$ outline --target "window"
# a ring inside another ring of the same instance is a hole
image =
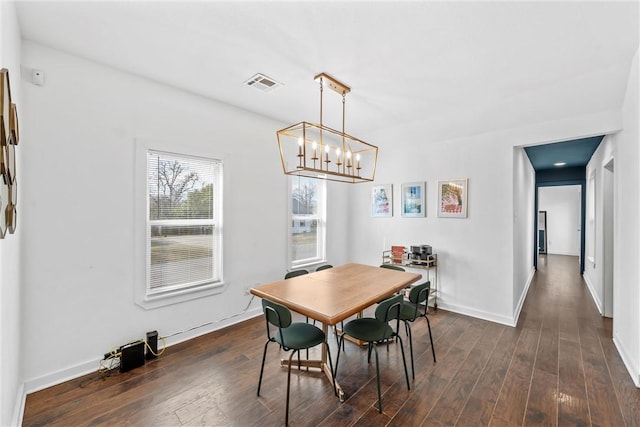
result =
[[[191,290],[198,290],[222,281],[221,273],[222,259],[221,247],[222,233],[221,221],[222,203],[222,162],[218,160],[181,155],[157,151],[147,150],[147,224],[146,228],[147,240],[147,281],[146,296],[151,297],[174,294]]]
[[[325,199],[326,181],[303,177],[290,177],[290,196],[291,206],[290,210],[291,220],[291,226],[289,244],[290,264],[293,268],[325,261]]]

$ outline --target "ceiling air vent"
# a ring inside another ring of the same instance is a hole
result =
[[[267,76],[259,73],[253,76],[245,82],[246,85],[260,90],[266,92],[270,91],[277,87],[281,86],[282,84]]]

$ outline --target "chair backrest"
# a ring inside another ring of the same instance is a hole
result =
[[[395,319],[399,319],[402,301],[403,301],[403,294],[397,294],[380,302],[377,306],[375,312],[375,317],[379,320],[385,322]]]
[[[270,323],[279,328],[286,328],[290,326],[292,322],[292,318],[290,310],[286,307],[282,305],[269,300],[263,299],[262,302],[263,309],[268,323]]]
[[[307,274],[310,273],[306,270],[302,269],[301,270],[297,270],[291,271],[286,273],[284,279],[288,279],[294,277]]]
[[[424,301],[428,298],[430,291],[430,281],[415,286],[411,288],[408,298],[411,303],[416,304],[422,303]]]
[[[401,271],[405,271],[405,269],[396,265],[390,264],[384,264],[380,265],[381,268],[385,268],[395,270]]]
[[[317,271],[321,271],[326,269],[333,268],[333,266],[328,264],[320,266],[315,270]]]

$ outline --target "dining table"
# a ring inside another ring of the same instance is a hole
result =
[[[324,334],[328,337],[328,328],[354,315],[360,315],[367,308],[420,280],[422,275],[357,263],[349,263],[327,269],[254,287],[249,291],[254,295],[283,305],[291,310],[321,323]],[[300,360],[300,366],[319,368],[323,372],[332,384],[334,382],[333,373],[329,367],[326,347],[322,345],[321,360]],[[336,380],[336,389],[340,401],[344,401],[345,393]],[[288,359],[281,359],[281,366],[288,366]]]

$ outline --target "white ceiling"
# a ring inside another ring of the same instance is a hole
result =
[[[279,120],[283,125],[305,120],[317,123],[319,114],[319,89],[313,78],[318,72],[327,72],[353,88],[346,100],[346,132],[365,138],[370,132],[389,127],[420,123],[424,143],[618,108],[622,105],[631,62],[639,43],[639,2],[424,2],[379,2],[274,1],[240,2],[201,1],[195,2],[96,2],[18,1],[17,12],[23,38],[30,40]],[[341,128],[340,96],[325,91],[324,125]],[[243,82],[260,71],[285,85],[267,93],[245,86]]]

